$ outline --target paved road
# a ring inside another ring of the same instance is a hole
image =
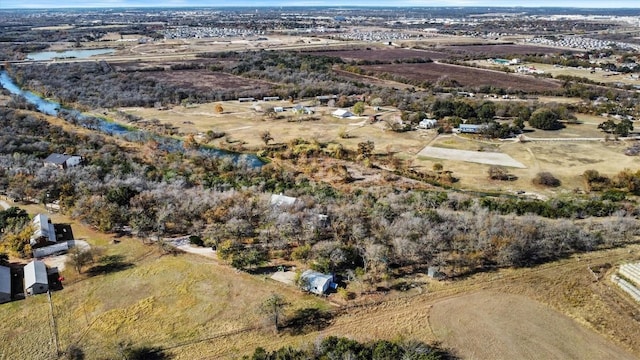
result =
[[[5,210],[9,208],[10,208],[10,206],[6,201],[0,200],[0,206]]]

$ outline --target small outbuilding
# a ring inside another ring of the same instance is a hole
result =
[[[0,266],[0,303],[3,303],[11,301],[11,288],[12,290],[11,281],[11,273],[10,268],[4,266]]]
[[[34,295],[43,293],[47,292],[49,287],[47,270],[44,262],[35,260],[26,265],[24,268],[24,287],[26,295]]]
[[[325,274],[311,270],[307,270],[302,273],[300,278],[301,284],[302,289],[316,294],[321,295],[325,294],[329,289],[335,286],[333,280],[333,276]]]
[[[286,196],[281,193],[279,194],[272,194],[270,200],[270,205],[277,207],[289,207],[294,205],[297,199],[298,198]]]
[[[348,110],[344,109],[338,109],[333,112],[332,111],[332,116],[336,117],[337,118],[348,118],[354,116],[354,114]]]

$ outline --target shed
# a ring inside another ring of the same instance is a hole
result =
[[[42,214],[38,214],[34,216],[32,221],[33,233],[30,239],[30,244],[32,247],[38,245],[45,245],[48,243],[56,243],[56,237],[54,225],[51,222],[47,215]]]
[[[0,266],[0,303],[3,303],[11,301],[11,288],[12,290],[11,281],[11,273],[10,268],[4,266]]]
[[[24,268],[24,287],[26,295],[32,295],[44,293],[48,291],[48,277],[46,267],[44,262],[35,260],[26,265]]]
[[[270,200],[270,204],[273,206],[279,207],[284,206],[293,206],[298,198],[286,196],[281,193],[279,194],[272,194]]]
[[[242,102],[251,102],[255,101],[255,98],[251,97],[242,97],[237,99],[239,100],[237,101]]]
[[[275,101],[280,100],[280,97],[278,96],[272,96],[270,97],[263,97],[263,101]]]
[[[302,273],[300,278],[303,289],[310,292],[320,295],[325,294],[333,284],[333,276],[325,274],[311,270],[307,270]]]
[[[337,118],[348,118],[354,116],[354,114],[348,110],[344,109],[338,109],[333,112],[332,111],[332,116],[336,117]]]

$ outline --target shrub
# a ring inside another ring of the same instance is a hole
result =
[[[560,180],[555,177],[554,175],[549,172],[541,172],[537,174],[533,180],[533,183],[536,185],[551,187],[557,187],[561,185],[561,184]]]

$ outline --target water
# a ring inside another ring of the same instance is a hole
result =
[[[21,89],[13,80],[5,70],[0,70],[0,85],[11,93],[25,98],[28,103],[35,105],[39,112],[52,116],[56,116],[60,115],[66,119],[70,117],[74,119],[79,123],[87,127],[93,128],[108,134],[125,136],[139,132],[138,130],[130,129],[116,123],[110,122],[100,118],[85,115],[74,109],[64,109],[56,102],[42,97],[30,91]],[[233,153],[218,149],[206,148],[199,150],[204,154],[216,157],[227,156],[231,157],[236,165],[240,162],[245,163],[252,168],[257,168],[263,166],[264,162],[254,155]],[[167,151],[183,151],[182,141],[170,138],[162,138],[163,142],[167,147]]]
[[[111,54],[115,52],[115,49],[88,49],[84,50],[70,50],[58,52],[56,51],[52,51],[36,52],[27,54],[27,60],[41,61],[50,60],[57,58],[87,58],[96,55],[100,55]]]

